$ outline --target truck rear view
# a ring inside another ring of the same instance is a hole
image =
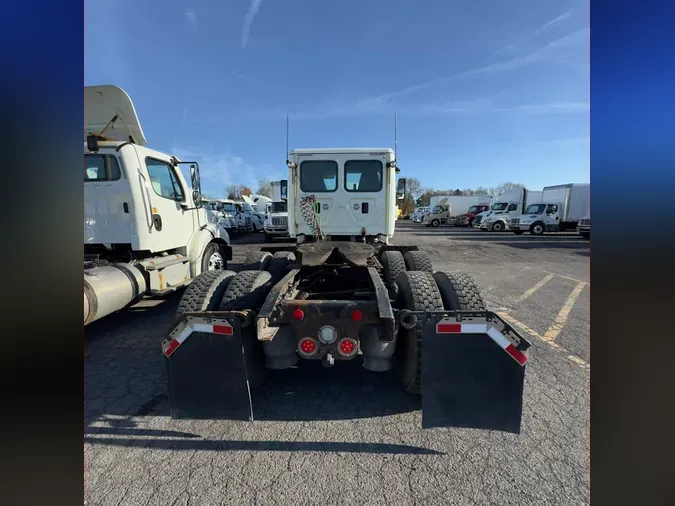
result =
[[[161,348],[166,360],[173,416],[215,417],[254,420],[255,395],[264,395],[265,371],[302,366],[303,361],[316,360],[330,368],[348,360],[359,360],[368,371],[381,372],[394,369],[405,391],[422,397],[423,427],[474,427],[519,432],[524,372],[529,343],[495,313],[487,311],[477,286],[469,276],[460,272],[436,272],[429,257],[414,246],[391,245],[397,201],[405,196],[405,179],[399,179],[393,151],[385,149],[294,150],[289,158],[288,191],[289,227],[299,244],[295,246],[267,246],[247,257],[242,271],[206,275],[191,286],[176,316],[178,321]]]

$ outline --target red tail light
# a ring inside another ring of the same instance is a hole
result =
[[[304,338],[299,342],[298,347],[298,352],[302,355],[308,357],[314,355],[317,351],[318,347],[317,343],[314,339],[310,338]]]
[[[351,315],[352,320],[356,322],[363,320],[364,317],[363,312],[357,309],[353,311]]]
[[[353,339],[349,338],[344,338],[339,341],[338,346],[338,350],[340,354],[345,357],[350,357],[356,354],[358,350],[357,342]]]
[[[299,321],[303,320],[305,315],[303,310],[299,308],[296,308],[293,312],[291,316],[293,320]]]

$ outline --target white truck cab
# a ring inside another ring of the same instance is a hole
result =
[[[403,198],[403,193],[397,192],[396,181],[397,168],[393,149],[384,148],[331,148],[325,149],[298,149],[291,151],[287,164],[289,168],[288,189],[288,220],[290,237],[297,237],[298,243],[314,238],[323,238],[335,240],[373,240],[387,244],[394,234],[396,216],[397,198]],[[398,184],[405,185],[405,180],[401,179]]]
[[[149,148],[132,102],[128,95],[119,86],[85,86],[84,175],[85,207],[85,234],[84,238],[85,260],[85,324],[118,310],[146,295],[164,294],[185,286],[202,271],[224,269],[232,255],[228,232],[211,220],[201,200],[199,165],[195,162],[181,162],[174,156]],[[185,180],[180,169],[182,165],[188,165],[191,183]]]
[[[422,223],[425,216],[430,212],[430,208],[431,207],[427,206],[416,207],[415,211],[411,214],[410,219],[413,223]]]
[[[517,189],[508,190],[497,197],[489,212],[480,222],[480,229],[498,232],[509,230],[514,218],[519,217],[528,205],[532,203],[541,201],[542,195],[542,191],[530,191],[524,188],[515,188]]]
[[[534,235],[540,235],[546,232],[560,232],[576,230],[580,219],[590,213],[590,185],[586,183],[572,183],[545,187],[542,193],[543,198],[527,206],[522,216],[512,218],[511,227],[515,234],[522,234],[527,231]]]

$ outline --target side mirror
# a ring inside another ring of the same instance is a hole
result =
[[[192,196],[194,203],[195,207],[199,208],[202,207],[202,203],[201,196],[200,192],[197,190],[193,190],[192,192]]]
[[[401,200],[405,198],[406,194],[406,179],[404,178],[399,178],[398,180],[396,194],[396,198],[397,200]]]

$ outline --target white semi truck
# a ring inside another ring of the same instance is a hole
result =
[[[528,205],[522,216],[511,218],[511,228],[515,234],[522,234],[527,231],[534,235],[540,235],[546,232],[561,232],[575,230],[582,218],[588,216],[590,212],[590,184],[584,183],[572,183],[560,185],[544,187],[542,197],[539,202]]]
[[[172,416],[189,418],[195,416],[255,420],[250,390],[263,388],[266,370],[302,367],[307,361],[319,361],[328,368],[354,359],[373,372],[395,370],[405,392],[422,395],[422,428],[456,426],[520,432],[524,373],[529,343],[497,315],[487,310],[474,280],[462,272],[435,272],[429,257],[415,246],[393,246],[397,200],[405,198],[405,179],[396,180],[397,168],[393,150],[381,148],[359,149],[301,149],[288,154],[288,221],[291,236],[298,240],[295,246],[266,246],[248,256],[240,273],[206,274],[185,293],[175,326],[161,346],[166,362]]]
[[[485,196],[442,196],[431,208],[431,212],[424,217],[424,225],[432,227],[437,227],[443,224],[456,223],[456,219],[468,212],[471,207],[476,205],[483,204],[487,205],[489,201],[489,197]]]
[[[482,219],[480,223],[481,230],[485,230],[497,232],[501,232],[508,229],[512,219],[522,214],[529,204],[536,202],[540,202],[542,198],[542,191],[530,191],[524,188],[518,188],[516,189],[508,190],[496,197],[490,210]]]
[[[264,231],[265,242],[272,242],[274,238],[285,237],[289,237],[287,198],[287,192],[288,184],[287,180],[272,181],[272,188],[273,196],[272,200],[267,206],[267,211],[265,216]]]
[[[139,301],[143,297],[167,294],[187,285],[195,278],[206,271],[224,270],[232,256],[229,236],[226,230],[208,218],[207,211],[202,204],[199,168],[197,162],[181,162],[175,157],[149,148],[131,99],[120,87],[107,85],[85,87],[84,176],[85,207],[84,268],[84,325],[88,324]],[[184,163],[189,166],[191,185],[187,183],[179,169]]]

